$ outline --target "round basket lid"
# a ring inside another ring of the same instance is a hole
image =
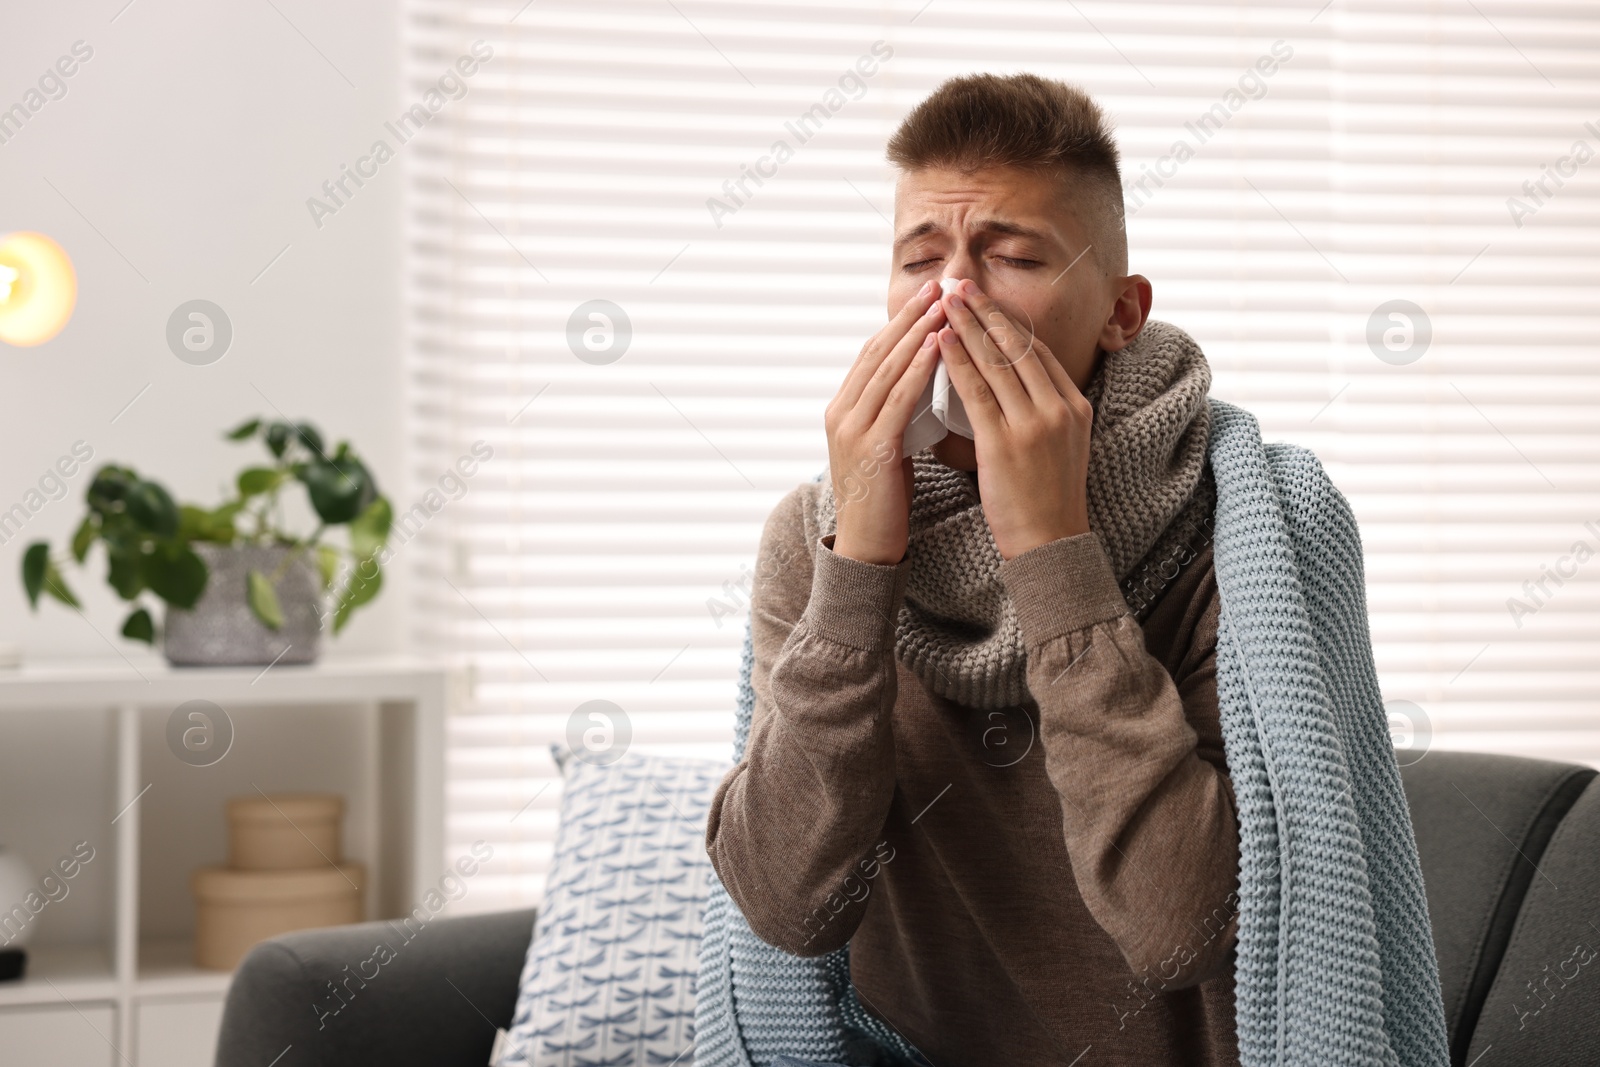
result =
[[[213,903],[273,903],[358,895],[365,887],[365,866],[360,863],[345,863],[340,865],[290,870],[237,870],[221,867],[196,868],[191,877],[191,886],[198,900]]]
[[[344,799],[340,794],[320,793],[286,793],[278,794],[232,797],[226,802],[227,816],[230,822],[282,822],[286,819],[292,823],[339,820],[343,815]]]

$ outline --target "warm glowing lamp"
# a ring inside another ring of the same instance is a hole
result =
[[[40,233],[19,231],[0,237],[0,341],[17,346],[36,346],[49,341],[62,330],[70,318],[76,302],[77,286],[75,272],[67,253],[52,239]]]

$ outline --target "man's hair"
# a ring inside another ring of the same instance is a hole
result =
[[[1099,105],[1083,90],[1067,83],[1030,74],[1010,75],[977,74],[948,79],[909,113],[887,144],[887,161],[904,171],[946,167],[968,173],[990,167],[1013,167],[1044,171],[1059,177],[1066,197],[1077,202],[1077,215],[1083,223],[1101,269],[1110,276],[1127,272],[1127,247],[1118,150],[1107,119]]]

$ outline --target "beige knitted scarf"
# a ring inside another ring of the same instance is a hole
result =
[[[1197,343],[1181,328],[1151,319],[1131,345],[1103,355],[1083,394],[1094,407],[1087,485],[1089,524],[1104,548],[1133,614],[1141,620],[1154,601],[1148,595],[1155,572],[1163,572],[1192,544],[1202,543],[1213,513],[1215,489],[1206,460],[1209,431],[1209,366]],[[985,710],[1017,706],[1027,702],[1026,658],[1016,612],[999,574],[1000,555],[982,511],[974,473],[954,470],[936,460],[929,449],[914,454],[909,549],[912,569],[896,625],[896,655],[930,690],[964,706]],[[823,477],[812,520],[815,539],[836,531],[836,515],[829,480]]]

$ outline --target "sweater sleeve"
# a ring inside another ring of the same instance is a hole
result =
[[[883,829],[895,788],[891,717],[897,694],[894,648],[895,619],[909,578],[910,562],[876,566],[833,553],[831,535],[808,546],[802,512],[807,503],[804,486],[781,501],[765,525],[751,600],[753,713],[745,755],[718,786],[707,817],[706,846],[713,868],[759,938],[802,957],[821,955],[846,943],[864,914],[866,884],[876,872]]]
[[[1216,621],[1219,605],[1213,573],[1198,584],[1188,609],[1192,640],[1170,669],[1147,651],[1142,628],[1129,612],[1099,538],[1091,532],[1055,540],[1001,563],[1001,576],[1016,606],[1028,657],[1028,689],[1038,705],[1046,769],[1061,802],[1066,843],[1077,886],[1090,913],[1117,944],[1132,971],[1154,990],[1182,989],[1226,972],[1237,935],[1238,832],[1235,801],[1223,754],[1215,679]]]

